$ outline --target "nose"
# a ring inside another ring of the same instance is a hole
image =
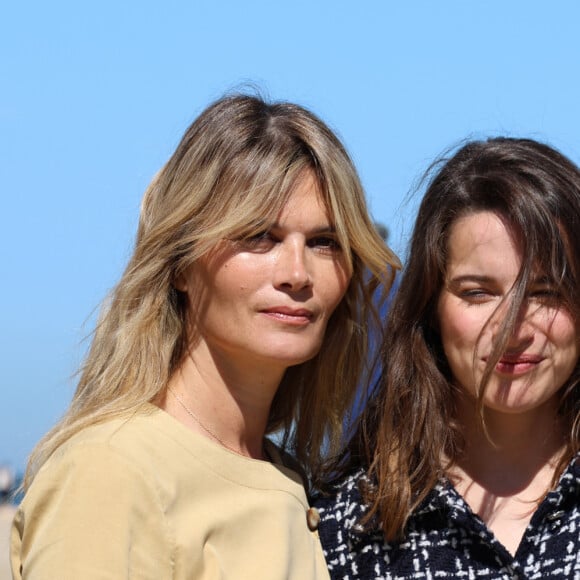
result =
[[[524,348],[534,341],[535,327],[533,323],[534,311],[535,307],[524,301],[518,313],[511,332],[508,338],[506,347],[510,350],[516,350]]]
[[[274,277],[274,284],[277,288],[295,291],[310,287],[312,283],[309,260],[307,254],[307,248],[304,241],[296,239],[286,240],[280,245],[278,254],[276,258]]]
[[[525,320],[518,320],[513,330],[508,339],[507,346],[508,349],[516,350],[524,348],[533,342],[534,336],[533,327]]]

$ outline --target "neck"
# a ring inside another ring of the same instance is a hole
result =
[[[551,487],[557,463],[561,457],[565,446],[565,438],[558,420],[556,404],[550,402],[529,412],[517,413],[503,413],[486,408],[485,416],[486,434],[476,413],[474,401],[458,401],[458,420],[465,436],[465,451],[449,472],[449,476],[465,500],[490,528],[498,539],[512,554],[516,553],[526,528],[540,501]]]
[[[564,436],[559,423],[555,401],[550,401],[540,407],[524,413],[504,413],[486,408],[484,416],[487,433],[481,425],[481,421],[476,412],[473,400],[464,400],[458,402],[458,419],[465,438],[465,451],[456,464],[465,478],[479,485],[492,495],[502,497],[512,496],[529,487],[543,488],[542,495],[549,486],[557,462],[565,446]]]
[[[169,382],[169,396],[166,395],[160,406],[194,431],[241,455],[257,459],[264,459],[263,441],[272,401],[284,373],[285,369],[268,370],[266,365],[250,365],[247,360],[241,365],[237,365],[230,358],[217,356],[210,352],[206,344],[202,342],[193,349]]]

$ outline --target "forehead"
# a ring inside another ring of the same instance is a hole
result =
[[[522,261],[521,250],[511,227],[507,224],[506,220],[494,212],[482,211],[460,217],[452,224],[447,242],[446,263],[447,276],[457,276],[469,274],[473,270],[499,274],[517,275],[521,267]]]
[[[299,178],[289,194],[285,202],[276,218],[276,224],[280,226],[288,225],[293,222],[300,221],[330,223],[329,211],[326,203],[323,198],[319,184],[313,173],[309,171]]]

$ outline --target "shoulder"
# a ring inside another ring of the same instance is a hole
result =
[[[155,414],[147,411],[113,419],[86,427],[74,435],[57,449],[38,471],[23,501],[25,507],[37,502],[46,502],[48,497],[57,498],[66,493],[72,496],[66,500],[82,496],[88,500],[90,496],[107,498],[107,494],[112,494],[116,501],[120,501],[124,494],[124,489],[130,489],[132,494],[144,493],[151,494],[155,485],[155,467],[151,460],[151,449],[159,444],[160,438],[154,429]]]
[[[361,522],[368,508],[363,495],[364,486],[370,485],[370,481],[363,470],[359,470],[345,477],[339,481],[325,494],[320,494],[313,498],[313,504],[319,512],[321,519],[319,529],[319,533],[330,574],[332,578],[348,579],[353,578],[375,577],[375,572],[366,560],[359,557],[358,550],[361,546],[374,546],[374,539],[375,533],[366,531]]]
[[[580,453],[570,463],[560,478],[558,485],[545,498],[540,505],[529,526],[529,532],[533,535],[536,542],[542,545],[542,549],[548,554],[567,559],[571,550],[575,553],[580,549]]]
[[[575,531],[577,527],[579,531],[576,542],[580,540],[580,529],[577,522],[580,522],[580,452],[572,460],[561,476],[556,488],[549,492],[540,506],[538,510],[540,516],[546,517],[553,522],[561,522],[565,521],[569,524],[574,521],[571,530]],[[554,524],[551,529],[555,530],[559,529],[560,533],[565,532],[569,532],[567,524],[562,530]]]
[[[119,418],[88,427],[76,434],[58,448],[39,470],[25,497],[24,505],[38,495],[59,494],[65,489],[75,495],[82,494],[114,492],[117,499],[126,486],[131,486],[136,493],[140,488],[139,481],[147,488],[148,470],[146,462],[141,460],[141,454],[138,450],[138,446],[132,447],[129,440],[137,435],[139,431],[135,429],[135,422],[126,418]],[[121,431],[125,432],[122,437],[118,435]]]
[[[176,454],[185,449],[189,452],[195,449],[195,440],[188,438],[189,433],[163,411],[154,405],[146,404],[132,412],[84,427],[61,445],[46,462],[39,472],[49,471],[72,461],[77,465],[89,462],[111,462],[122,461],[129,467],[146,472],[158,472],[160,466],[169,461]]]
[[[131,455],[133,450],[153,439],[155,410],[151,411],[147,407],[130,414],[125,414],[114,418],[110,418],[91,425],[86,426],[72,436],[60,446],[56,450],[47,462],[48,464],[60,461],[69,456],[89,447],[105,449],[120,455]]]
[[[114,434],[124,425],[124,419],[117,419],[84,429],[60,447],[40,469],[20,505],[13,526],[12,549],[22,567],[29,572],[40,570],[56,578],[58,570],[68,577],[92,577],[81,570],[114,570],[119,573],[131,566],[166,574],[171,565],[173,541],[166,515],[165,501],[153,473],[139,457],[131,454],[127,445],[116,442]],[[127,550],[128,543],[137,537],[136,550]]]
[[[357,520],[363,516],[367,509],[367,507],[364,501],[362,491],[365,485],[369,485],[368,478],[363,470],[358,470],[339,481],[334,484],[327,493],[321,493],[316,495],[313,500],[313,504],[320,511],[322,524],[326,525],[330,522],[340,522],[341,527],[348,529],[357,529]]]
[[[327,493],[319,494],[313,498],[313,504],[320,514],[320,522],[319,531],[322,543],[328,557],[334,552],[340,552],[346,549],[344,544],[348,543],[353,535],[362,530],[360,522],[367,509],[361,493],[361,487],[368,481],[364,472],[360,470],[335,483]]]

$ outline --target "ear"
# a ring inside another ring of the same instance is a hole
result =
[[[172,286],[178,291],[186,293],[189,288],[187,276],[185,272],[180,272],[173,277]]]

